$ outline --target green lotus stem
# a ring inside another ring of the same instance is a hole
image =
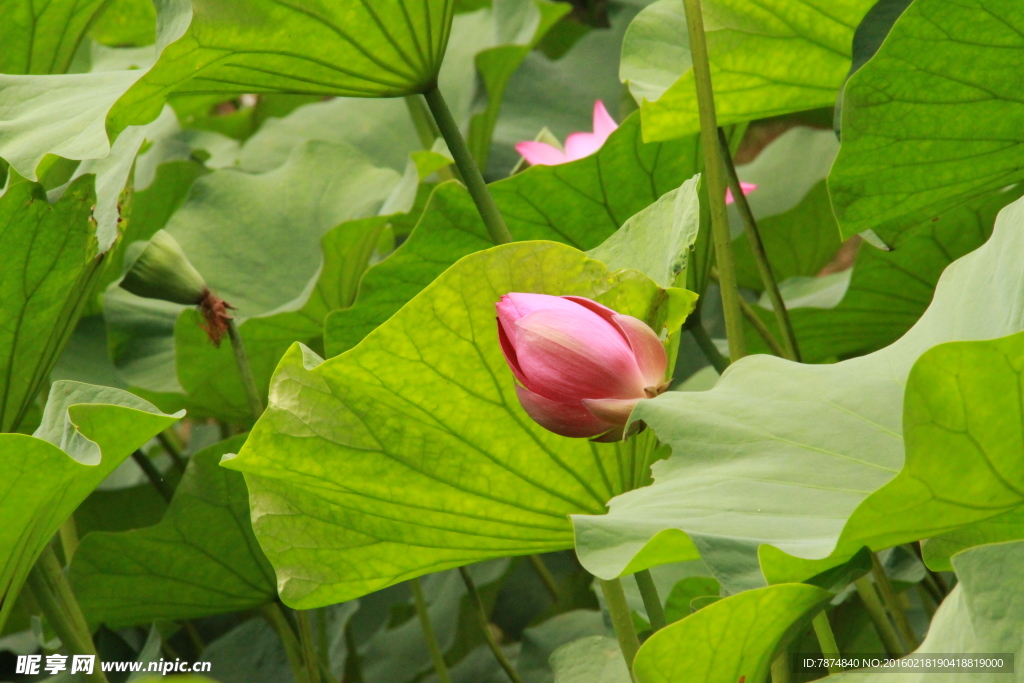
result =
[[[524,683],[515,668],[505,655],[497,641],[491,628],[489,619],[478,591],[472,578],[466,567],[460,567],[459,570],[468,592],[479,621],[485,639],[495,658],[512,683]]]
[[[560,598],[559,587],[553,575],[544,563],[542,558],[537,555],[529,555],[528,559],[553,600],[556,604]]]
[[[79,544],[79,537],[75,520],[73,514],[59,527],[59,536],[65,561],[65,565],[70,565],[73,556],[76,551]]]
[[[172,441],[171,436],[167,435],[171,432],[170,428],[157,434],[157,440],[168,454],[175,466],[181,474],[185,474],[186,464],[182,456],[180,447]]]
[[[734,198],[734,202],[744,223],[747,236],[763,285],[771,301],[778,324],[783,333],[783,342],[785,346],[784,357],[797,362],[801,361],[798,345],[790,318],[766,253],[761,235],[747,198],[742,190],[730,151],[724,130],[719,126],[718,135],[728,184]]]
[[[97,653],[88,625],[66,578],[59,561],[51,545],[47,544],[27,577],[27,584],[48,622],[67,650],[73,655],[91,655],[95,657]],[[107,679],[98,661],[94,660],[93,674],[85,675],[85,679],[94,683],[107,683]]]
[[[423,148],[428,150],[432,148],[435,141],[441,134],[422,96],[417,94],[405,96],[404,100]]]
[[[907,654],[901,643],[880,599],[874,585],[866,575],[856,580],[854,584],[868,614],[875,627],[886,650],[890,655],[899,656]]]
[[[320,671],[316,651],[313,640],[312,631],[307,610],[296,610],[295,612],[299,635],[300,645],[302,650],[303,660],[310,683],[320,683]]]
[[[827,658],[837,658],[841,655],[825,609],[822,609],[812,620],[812,625],[821,649],[823,655]],[[828,667],[829,674],[833,674],[841,672],[841,667],[832,665]]]
[[[425,100],[461,174],[467,188],[478,210],[492,240],[497,245],[509,243],[514,241],[496,204],[488,189],[464,138],[439,89],[435,86],[424,94]]]
[[[690,331],[699,347],[707,359],[720,375],[723,373],[730,363],[719,351],[703,326],[700,319],[699,310],[695,310],[687,321],[686,329]]]
[[[760,318],[750,305],[740,296],[738,303],[744,318],[750,323],[766,343],[774,354],[780,357],[787,358],[786,351],[778,341],[767,326]],[[710,276],[713,281],[720,283],[718,274],[716,269],[712,268]]]
[[[292,626],[277,601],[264,604],[261,608],[261,613],[277,634],[281,642],[290,666],[297,683],[313,683],[309,680],[307,668],[304,663],[303,650]]]
[[[262,400],[255,381],[240,332],[235,322],[232,318],[228,323],[228,332],[239,372],[254,419],[258,421],[264,410]]]
[[[658,591],[650,571],[646,569],[633,574],[645,606],[650,624],[655,632],[666,626],[667,621]]]
[[[791,683],[792,679],[792,675],[789,655],[787,651],[782,651],[771,664],[771,673],[772,683]]]
[[[726,182],[723,174],[712,84],[700,0],[684,0],[701,129],[701,142],[704,156],[713,235],[720,278],[720,287],[729,346],[731,362],[735,362],[746,355],[742,315],[739,305],[739,295],[728,218],[725,205]]]
[[[182,622],[183,627],[193,646],[196,650],[196,654],[200,656],[205,650],[206,646],[194,624],[188,620]]]
[[[903,609],[900,605],[895,592],[876,553],[872,552],[872,574],[882,600],[890,614],[905,644],[908,651],[914,650],[918,645],[916,637]]]
[[[440,683],[451,683],[451,679],[434,631],[429,615],[421,584],[418,578],[413,578],[409,582],[414,598],[417,615],[419,619],[426,643],[432,659],[434,668]]]
[[[628,668],[632,675],[633,664],[640,645],[633,621],[631,611],[628,605],[620,579],[616,578],[608,581],[599,578],[600,584],[620,647]]]
[[[316,618],[316,652],[322,679],[330,683],[339,683],[330,668],[329,647],[326,618],[323,608],[316,610],[315,614]]]
[[[143,472],[157,491],[165,500],[169,504],[172,500],[174,491],[149,457],[137,449],[132,454],[133,459]]]

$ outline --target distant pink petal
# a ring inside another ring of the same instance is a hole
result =
[[[757,189],[758,185],[751,183],[740,182],[740,186],[744,196],[749,195],[753,191]],[[730,189],[727,187],[725,203],[728,205],[734,203],[734,197]]]
[[[632,411],[641,399],[583,399],[582,403],[587,410],[600,420],[619,426],[624,426],[627,422]]]
[[[579,307],[572,313],[549,310],[536,311],[516,322],[516,349],[518,364],[526,378],[525,387],[555,401],[570,402],[586,397],[629,398],[643,397],[645,384],[631,348],[617,328],[589,310]]]
[[[601,100],[597,100],[594,105],[593,118],[593,133],[600,138],[602,143],[617,129],[618,125],[610,115]]]
[[[530,391],[516,384],[515,389],[521,405],[530,417],[544,428],[562,436],[575,438],[592,437],[603,433],[616,426],[600,419],[578,402],[571,404],[557,402]]]
[[[593,133],[579,132],[570,134],[566,139],[565,144],[565,155],[568,161],[574,161],[588,156],[598,151],[604,143],[605,139]]]
[[[525,141],[517,143],[516,148],[517,152],[532,165],[557,165],[565,163],[570,160],[565,153],[551,145],[546,143],[535,141]]]
[[[658,336],[646,323],[632,316],[618,314],[613,317],[613,322],[622,332],[630,344],[646,386],[656,387],[664,381],[667,364],[667,357],[665,349]]]

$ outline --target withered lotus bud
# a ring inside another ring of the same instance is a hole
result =
[[[226,333],[231,316],[227,312],[232,307],[212,292],[201,275],[190,262],[178,243],[170,234],[163,230],[158,230],[149,241],[132,243],[126,250],[125,261],[126,270],[120,285],[124,289],[138,296],[198,307],[203,319],[202,327],[212,342],[218,346]]]

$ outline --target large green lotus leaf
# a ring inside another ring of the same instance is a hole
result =
[[[780,584],[749,591],[720,600],[657,632],[643,644],[634,662],[634,677],[638,683],[666,683],[678,681],[708,683],[765,682],[776,648],[799,630],[832,596],[831,592],[806,584]]]
[[[644,420],[673,451],[672,457],[653,466],[655,483],[612,500],[607,516],[574,516],[578,555],[591,572],[607,578],[618,575],[651,538],[664,529],[679,529],[689,534],[723,585],[750,586],[762,581],[755,557],[757,545],[768,544],[803,559],[817,560],[831,556],[840,564],[864,544],[879,548],[889,545],[894,534],[860,524],[840,542],[840,535],[857,506],[897,475],[903,466],[902,416],[905,384],[914,362],[931,347],[948,341],[995,338],[1024,329],[1024,201],[1018,201],[1001,212],[987,244],[948,267],[939,282],[930,308],[904,337],[879,352],[831,365],[801,365],[771,356],[750,356],[732,365],[710,392],[670,392],[638,406],[633,417]],[[891,521],[924,536],[937,526],[930,520],[904,514]]]
[[[551,654],[550,661],[554,677],[554,683],[628,683],[632,680],[617,640],[613,637],[602,635],[596,635],[575,640],[560,647]]]
[[[1024,110],[1013,84],[1016,72],[1013,66],[1024,57],[1024,7],[1012,0],[921,0],[912,4],[900,17],[877,54],[852,77],[846,87],[842,117],[843,145],[828,183],[844,235],[852,235],[871,228],[888,245],[900,247],[915,226],[942,214],[974,197],[1024,180],[1020,157],[1023,144],[1019,126]],[[963,26],[970,25],[970,40],[961,40]]]
[[[923,355],[914,366],[907,383],[903,421],[907,464],[894,480],[862,502],[847,524],[840,542],[842,546],[864,545],[889,546],[938,534],[1020,508],[1024,503],[1024,400],[1024,333],[982,342],[955,342],[935,347]]]
[[[391,97],[424,92],[434,85],[446,49],[453,16],[454,0],[377,0],[372,3],[361,0],[341,0],[328,4],[310,0],[281,3],[270,0],[196,0],[192,3],[170,0],[176,5],[174,21],[189,24],[182,37],[165,48],[156,66],[121,100],[109,119],[113,132],[154,118],[170,90],[185,94],[252,92],[286,92],[327,96]]]
[[[324,320],[324,347],[328,357],[335,356],[355,346],[367,335],[389,318],[458,259],[493,245],[473,201],[463,186],[455,182],[448,182],[437,187],[431,195],[422,217],[407,240],[388,258],[368,269],[359,284],[358,295],[351,307],[329,313]]]
[[[15,603],[15,599],[32,565],[62,523],[99,483],[136,449],[180,417],[163,414],[146,401],[120,390],[59,380],[52,385],[41,425],[32,436],[17,434],[0,434],[0,559],[0,632]]]
[[[596,248],[632,216],[653,203],[663,194],[678,187],[698,169],[696,140],[643,144],[637,115],[627,119],[596,154],[561,166],[538,166],[489,186],[512,234],[519,240],[544,239],[566,243],[581,249]],[[492,244],[467,191],[453,183],[440,185],[432,195],[421,220],[409,238],[394,254],[368,271],[361,282],[356,302],[351,308],[333,313],[326,320],[325,344],[328,355],[333,356],[353,347],[457,260]]]
[[[156,48],[115,50],[103,48],[93,50],[91,70],[86,73],[43,75],[10,75],[0,73],[0,108],[4,113],[4,122],[0,129],[0,156],[24,177],[34,180],[41,160],[50,154],[73,160],[102,160],[111,155],[117,158],[109,164],[123,165],[125,156],[129,166],[143,140],[137,134],[130,137],[139,144],[130,146],[128,139],[120,143],[115,155],[113,136],[107,137],[106,121],[111,109],[132,85],[147,73],[161,47],[179,38],[187,27],[174,12],[188,12],[186,0],[169,0],[162,4],[160,41]],[[165,104],[162,99],[144,124],[157,118]]]
[[[549,242],[519,242],[465,256],[351,351],[325,362],[298,344],[289,350],[276,371],[270,390],[270,405],[238,456],[223,465],[245,472],[250,489],[254,530],[278,575],[281,597],[293,606],[308,607],[346,600],[423,573],[496,557],[571,548],[573,532],[566,515],[571,512],[601,513],[608,498],[637,484],[634,473],[643,470],[623,444],[602,445],[557,436],[536,425],[519,407],[511,376],[497,341],[493,304],[504,294],[512,291],[586,296],[647,320],[660,330],[665,312],[677,322],[693,306],[693,295],[681,290],[662,290],[638,272],[612,272],[573,248]]]
[[[0,74],[62,74],[66,72],[84,34],[95,17],[104,10],[110,0],[1,0],[0,5],[0,16],[5,17],[0,32],[0,43],[4,46],[0,52]]]
[[[743,0],[708,0],[703,3],[710,64],[719,124],[726,125],[798,111],[833,105],[850,67],[853,32],[875,0],[768,0],[755,6]],[[644,101],[641,106],[645,140],[663,140],[696,133],[700,128],[693,72],[687,59],[676,62],[687,70],[655,101]],[[630,41],[631,49],[640,54],[624,55],[624,62],[629,63],[660,51],[662,42],[676,33],[663,30],[656,32],[647,31],[647,40]],[[664,13],[664,6],[649,9],[645,22],[658,21]],[[685,22],[681,0],[677,0],[674,23]],[[666,81],[663,73],[658,76],[658,83]]]
[[[922,543],[923,559],[927,566],[934,571],[954,571],[950,560],[954,555],[967,549],[982,545],[1024,539],[1024,507],[1019,507],[1007,512],[930,538]]]
[[[145,71],[135,70],[47,76],[0,74],[0,107],[4,112],[4,124],[0,129],[0,156],[25,178],[36,179],[36,169],[45,155],[53,154],[69,159],[101,159],[110,153],[111,145],[104,128],[105,115],[117,100]]]
[[[72,184],[57,203],[50,205],[41,186],[30,182],[16,182],[0,198],[0,249],[4,255],[0,272],[0,432],[15,431],[39,393],[72,332],[101,272],[103,260],[97,249],[96,227],[91,215],[95,198],[92,177],[83,177]]]
[[[630,23],[623,38],[619,74],[620,79],[628,88],[638,105],[645,100],[657,101],[692,65],[683,0],[657,0],[643,9]]]
[[[944,214],[935,222],[930,221],[912,235],[900,249],[888,252],[864,245],[858,251],[846,291],[841,301],[831,309],[805,308],[791,309],[790,315],[804,361],[815,362],[870,353],[896,341],[919,319],[930,303],[940,275],[951,262],[981,246],[990,236],[996,215],[1007,204],[1020,196],[1022,189],[979,198]],[[762,339],[753,332],[747,337],[751,351],[767,352]],[[767,326],[775,330],[776,322],[771,312],[755,309]],[[769,243],[766,248],[775,260]]]
[[[548,29],[551,17],[569,9],[566,5],[537,0],[511,0],[496,8],[485,8],[469,13],[457,14],[453,21],[449,45],[438,78],[438,84],[456,120],[464,130],[469,130],[471,120],[479,120],[467,139],[482,144],[485,131],[503,100],[499,88],[516,67],[508,60],[522,49],[529,53],[531,41]],[[240,168],[250,171],[266,171],[281,165],[294,147],[307,140],[348,143],[366,154],[375,164],[403,171],[409,154],[422,148],[406,103],[398,98],[378,99],[340,97],[304,105],[283,118],[269,118],[243,146],[239,161]],[[486,111],[478,112],[481,76],[488,94]]]
[[[952,565],[956,572],[958,583],[939,607],[930,624],[926,638],[912,655],[935,655],[941,657],[951,653],[978,654],[988,657],[990,653],[1012,654],[1018,662],[1024,654],[1024,639],[1020,636],[1024,620],[1024,583],[1020,569],[1024,564],[1024,541],[987,545],[967,550],[953,557]],[[850,672],[828,677],[838,683],[959,683],[963,681],[974,683],[992,683],[1019,678],[1007,673],[959,672],[896,673],[884,670]]]
[[[71,564],[69,579],[88,621],[116,628],[145,624],[158,619],[181,620],[258,607],[276,598],[276,584],[273,571],[256,542],[249,519],[248,496],[242,475],[218,466],[221,455],[237,450],[246,439],[238,435],[193,455],[163,519],[156,526],[117,533],[94,532],[84,536]]]
[[[156,38],[156,13],[152,0],[110,0],[106,5],[106,9],[89,27],[89,37],[101,44],[113,46],[143,46],[153,44]]]

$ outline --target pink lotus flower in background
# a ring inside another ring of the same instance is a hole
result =
[[[634,406],[642,399],[655,397],[668,388],[665,378],[667,356],[658,335],[640,319],[618,313],[587,298],[571,296],[562,297],[539,294],[510,293],[496,303],[499,339],[507,362],[518,382],[515,388],[521,405],[534,420],[549,431],[568,437],[594,437],[602,435],[601,440],[619,440]]]
[[[751,183],[740,182],[741,189],[744,196],[748,195],[753,191],[757,189],[758,185]],[[733,203],[735,199],[731,191],[731,187],[726,189],[725,201],[726,205]]]
[[[595,102],[593,113],[593,133],[582,132],[572,133],[565,140],[564,151],[547,143],[536,141],[526,141],[516,144],[516,150],[532,165],[557,165],[581,159],[598,151],[607,139],[618,127],[600,100]]]

